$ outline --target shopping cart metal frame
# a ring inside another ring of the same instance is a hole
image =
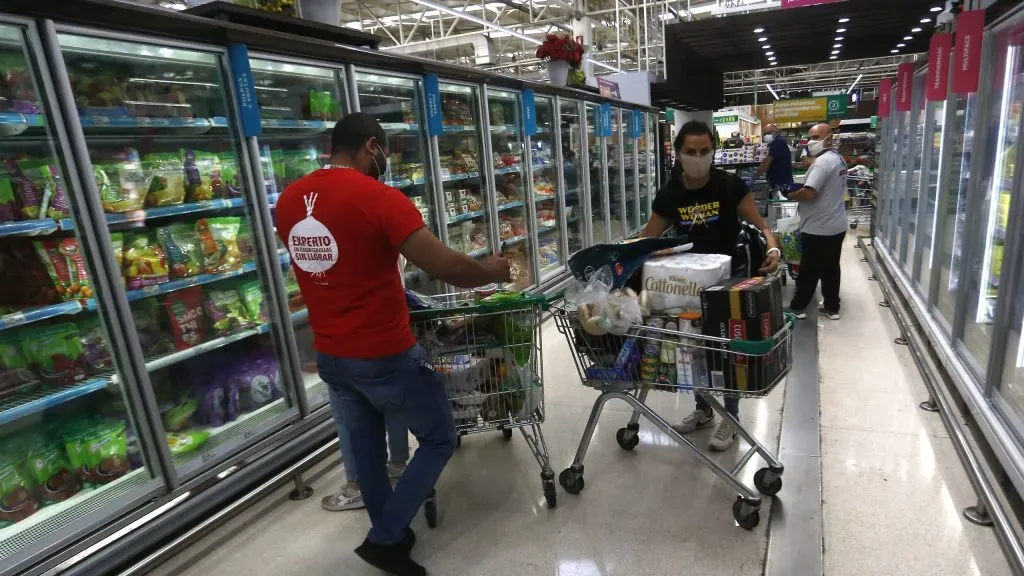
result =
[[[784,466],[773,453],[743,427],[737,419],[727,412],[715,396],[730,396],[762,398],[771,392],[788,374],[791,368],[793,317],[787,317],[783,327],[769,340],[747,342],[694,334],[649,326],[635,326],[624,336],[581,336],[581,325],[575,308],[568,304],[552,306],[556,327],[566,338],[583,385],[596,389],[601,393],[594,403],[576,453],[570,466],[559,474],[559,482],[569,494],[579,494],[584,488],[584,461],[601,415],[608,401],[617,399],[625,402],[634,409],[627,425],[616,432],[617,443],[625,450],[633,450],[639,443],[639,420],[642,416],[679,445],[688,449],[738,494],[732,508],[734,518],[741,527],[751,530],[760,523],[761,495],[773,496],[781,490]],[[771,365],[777,372],[763,388],[752,392],[645,382],[638,371],[632,371],[617,379],[588,378],[588,368],[599,367],[604,363],[599,358],[617,356],[619,350],[616,343],[634,338],[639,346],[654,342],[703,356],[709,351],[723,356],[722,364],[740,361],[754,365],[757,360],[771,363],[773,356],[777,362]],[[748,443],[749,448],[731,469],[727,469],[711,458],[692,441],[672,428],[669,423],[645,403],[651,389],[666,389],[691,390],[705,400],[718,415],[732,424],[738,435]],[[754,488],[746,486],[737,476],[754,455],[760,455],[767,465],[754,474]],[[592,338],[605,339],[602,350],[596,350]]]
[[[778,231],[777,224],[780,218],[797,214],[798,207],[799,203],[797,201],[770,199],[765,206],[765,215],[766,223],[778,240],[780,236]],[[799,276],[799,262],[793,262],[786,258],[783,253],[783,263],[790,278],[796,281]],[[786,285],[786,276],[782,275],[783,284]]]
[[[462,436],[485,432],[500,431],[507,442],[512,440],[514,429],[518,428],[541,469],[542,488],[548,507],[556,507],[557,499],[549,452],[541,427],[546,415],[543,378],[542,319],[550,304],[544,296],[534,295],[504,302],[480,303],[475,292],[431,296],[431,309],[410,311],[410,323],[417,338],[444,381],[446,393],[451,403],[460,445]],[[484,383],[469,388],[470,381],[455,376],[455,367],[464,359],[473,360],[486,364],[474,374]],[[424,504],[424,511],[429,527],[437,525],[436,495],[433,491]],[[519,387],[505,387],[507,382],[519,383]],[[514,372],[515,379],[509,380],[509,372]],[[514,366],[509,369],[509,359]]]

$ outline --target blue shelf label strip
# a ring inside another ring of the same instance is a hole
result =
[[[600,121],[599,126],[601,137],[610,137],[612,133],[612,123],[611,106],[607,103],[603,103],[600,108]]]
[[[440,136],[444,131],[440,98],[439,81],[436,74],[426,74],[424,77],[424,88],[426,103],[426,107],[428,126],[428,134],[431,136]]]
[[[524,89],[522,94],[523,110],[523,115],[526,134],[529,136],[537,135],[538,129],[536,114],[535,94],[533,90],[529,89]]]
[[[228,53],[234,84],[236,101],[241,119],[243,135],[247,138],[260,136],[262,128],[258,103],[256,96],[247,48],[244,44],[237,43],[229,46]]]

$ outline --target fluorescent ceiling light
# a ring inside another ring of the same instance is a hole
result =
[[[775,91],[770,85],[771,84],[766,84],[766,87],[776,100],[780,99],[779,98],[779,97]]]
[[[848,94],[852,92],[854,88],[861,79],[863,75],[864,74],[859,74],[858,76],[847,91],[847,95]]]
[[[758,27],[760,28],[756,28],[752,31],[756,34],[760,34],[764,32],[764,28]]]
[[[837,34],[845,33],[848,30],[845,28],[838,28],[836,31]]]
[[[771,56],[775,53],[772,51],[767,51],[769,52],[765,52],[766,56]]]
[[[838,50],[833,50],[832,49],[831,54],[835,55],[840,53],[840,51]]]
[[[831,57],[830,55],[830,60],[836,60],[838,57],[836,55],[832,55]]]
[[[777,64],[777,62],[773,62],[775,61],[771,62],[770,63],[771,66],[776,66]]]
[[[843,17],[838,20],[839,23],[846,23],[850,21],[850,18],[846,17]]]
[[[913,40],[913,37],[908,35],[903,38],[904,41],[909,41]]]
[[[924,18],[920,20],[921,23],[925,23],[926,24],[931,22],[931,19],[929,18]]]
[[[773,62],[777,59],[776,58],[775,56],[770,56],[768,59]]]
[[[900,43],[896,45],[897,47],[898,48],[902,48],[906,46],[906,44],[904,43]]]
[[[896,49],[892,49],[894,50],[891,50],[892,55],[893,54],[896,54],[900,51]]]
[[[767,44],[763,44],[765,45],[762,45],[762,49],[767,50],[771,49],[771,45]]]
[[[944,9],[943,8],[939,6],[935,6],[930,9],[930,11],[934,13],[940,12]]]
[[[841,42],[833,45],[833,48],[841,48],[842,46]]]
[[[766,37],[761,37],[757,39],[759,40],[758,41],[763,43],[768,41],[768,38]]]
[[[839,42],[840,41],[844,40],[844,37],[842,36],[836,36],[835,41]]]
[[[912,33],[917,33],[922,31],[922,28],[918,27],[916,27],[911,30]]]

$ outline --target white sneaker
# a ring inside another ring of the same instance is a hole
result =
[[[344,485],[339,493],[326,496],[323,498],[321,504],[322,508],[328,511],[340,511],[360,509],[365,508],[360,489],[351,489],[348,485]]]
[[[699,409],[695,409],[692,413],[685,418],[678,424],[673,425],[672,428],[681,434],[687,434],[701,428],[708,426],[714,422],[714,414],[709,415]]]
[[[817,310],[818,315],[825,317],[835,321],[840,319],[840,314],[837,312],[831,312],[827,310],[824,306],[820,306]]]
[[[723,419],[719,424],[712,439],[709,442],[710,449],[717,451],[726,451],[735,441],[737,434],[733,427],[732,423],[728,420]]]

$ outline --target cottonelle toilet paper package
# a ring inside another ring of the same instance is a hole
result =
[[[651,313],[674,314],[701,311],[701,292],[706,288],[728,279],[731,273],[731,257],[726,255],[684,253],[649,259],[643,266],[643,288],[646,293],[645,301]]]

